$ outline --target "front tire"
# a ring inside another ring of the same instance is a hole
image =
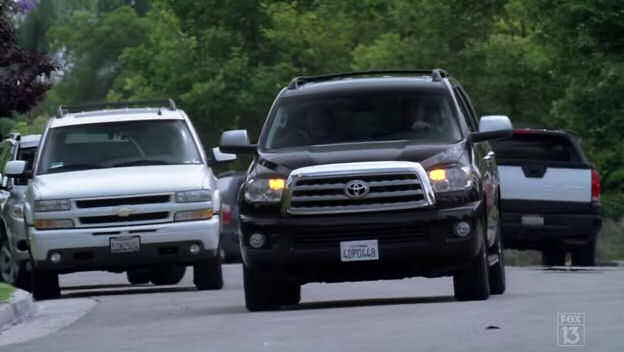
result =
[[[133,270],[129,270],[126,272],[127,280],[128,280],[130,284],[135,285],[147,284],[150,280],[150,273],[148,270],[144,269],[131,269]]]
[[[495,255],[498,257],[498,261],[494,264],[489,267],[489,282],[490,294],[496,295],[503,294],[506,289],[506,280],[503,248],[501,238],[501,233],[500,228],[497,232],[497,236],[494,244],[490,251],[491,255]]]
[[[0,243],[0,282],[5,282],[13,286],[27,291],[31,291],[31,279],[30,274],[27,270],[25,261],[17,261],[8,241],[7,237],[3,236]]]
[[[194,274],[193,281],[198,290],[218,290],[222,289],[224,284],[222,270],[222,263],[221,256],[217,254],[217,257],[200,261],[193,266],[193,270]]]
[[[155,285],[175,285],[179,283],[183,278],[186,270],[185,266],[177,264],[171,264],[165,266],[154,268],[149,271],[149,280]]]
[[[485,300],[490,296],[489,277],[489,270],[487,258],[487,253],[484,240],[482,242],[481,247],[477,256],[471,260],[469,264],[455,273],[453,277],[454,287],[454,295],[457,300],[462,301]]]
[[[59,278],[57,273],[51,271],[39,270],[32,268],[32,294],[35,300],[43,300],[59,298],[60,294]]]
[[[584,245],[573,249],[571,253],[572,265],[575,266],[595,266],[595,259],[596,239],[594,238],[588,242]]]
[[[244,288],[246,307],[250,312],[259,311],[264,311],[275,310],[284,305],[297,305],[300,301],[301,295],[301,286],[295,282],[274,278],[270,278],[260,274],[243,264],[243,270]]]

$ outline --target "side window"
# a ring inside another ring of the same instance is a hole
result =
[[[456,92],[463,102],[464,107],[468,113],[467,118],[469,121],[469,125],[473,131],[478,131],[478,120],[470,99],[463,89],[460,86],[456,87]]]

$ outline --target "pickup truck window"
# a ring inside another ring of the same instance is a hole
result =
[[[93,169],[153,165],[198,164],[202,162],[201,158],[190,132],[184,121],[180,120],[151,120],[147,121],[139,121],[81,125],[53,128],[49,130],[39,163],[38,174],[42,174]]]
[[[370,94],[356,96],[319,98],[306,101],[285,99],[274,111],[264,143],[266,149],[301,147],[315,145],[398,140],[417,140],[423,144],[452,143],[461,139],[461,135],[454,112],[447,96],[440,94],[398,94],[389,95]]]
[[[512,138],[490,142],[490,143],[496,154],[497,161],[517,161],[526,160],[546,162],[581,162],[582,160],[569,140],[563,136],[540,134],[515,134]]]

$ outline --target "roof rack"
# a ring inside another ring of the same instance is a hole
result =
[[[9,135],[5,137],[5,139],[10,140],[12,139],[17,141],[21,140],[21,134],[17,132],[11,132],[13,133],[9,133]]]
[[[301,76],[293,78],[287,87],[289,89],[297,89],[302,85],[307,83],[327,81],[331,80],[354,77],[372,75],[395,74],[414,74],[427,75],[431,76],[433,81],[440,81],[444,78],[450,77],[445,70],[439,69],[418,69],[410,70],[404,69],[406,70],[370,70],[350,72],[315,76]]]
[[[100,110],[108,108],[129,108],[133,106],[143,106],[148,105],[168,108],[170,110],[176,110],[175,102],[171,99],[162,99],[160,100],[129,101],[125,102],[111,102],[88,104],[69,106],[59,105],[56,112],[56,118],[61,118],[65,115],[70,113],[91,111],[96,110]]]

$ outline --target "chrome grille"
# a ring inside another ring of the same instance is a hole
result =
[[[76,208],[91,208],[112,206],[129,205],[149,204],[158,203],[166,203],[170,201],[172,195],[166,194],[164,195],[133,196],[127,197],[122,197],[102,198],[94,199],[76,200]]]
[[[80,199],[74,199],[72,212],[74,222],[77,227],[100,227],[121,226],[151,224],[172,222],[175,211],[185,209],[178,209],[181,205],[174,202],[172,194],[140,194],[138,195],[128,195]]]
[[[434,204],[433,192],[423,169],[419,164],[406,162],[374,162],[366,163],[334,164],[333,168],[328,165],[298,169],[294,171],[289,179],[284,207],[289,214],[323,214],[394,210],[426,207]],[[362,195],[351,195],[347,189],[349,184],[355,183],[360,187],[364,186],[366,190]]]

